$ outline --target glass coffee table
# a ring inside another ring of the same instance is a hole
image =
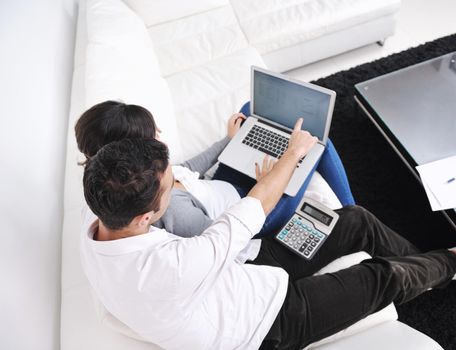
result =
[[[355,85],[355,99],[362,109],[383,135],[417,179],[421,181],[415,166],[456,155],[456,51],[449,54],[408,67],[361,83]],[[456,209],[442,211],[456,231]]]

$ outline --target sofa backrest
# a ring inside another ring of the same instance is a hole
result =
[[[250,98],[250,65],[264,66],[264,62],[256,49],[249,45],[241,29],[230,2],[226,0],[203,0],[180,2],[160,0],[153,1],[143,0],[124,0],[143,21],[153,44],[160,68],[161,75],[166,79],[171,93],[179,135],[183,148],[184,158],[188,158],[203,150],[226,135],[226,121],[234,113]]]
[[[182,161],[182,155],[180,141],[178,137],[173,105],[167,82],[161,77],[160,70],[152,43],[142,20],[126,5],[121,1],[88,0],[87,5],[87,27],[88,43],[86,51],[86,70],[85,81],[86,88],[85,95],[87,108],[97,103],[107,100],[120,100],[124,102],[140,105],[151,111],[157,124],[162,131],[161,139],[169,145],[172,162]]]
[[[177,20],[185,17],[189,17],[228,4],[229,0],[194,0],[190,1],[174,0],[157,0],[153,1],[143,0],[125,0],[125,3],[129,5],[132,9],[142,17],[147,27]]]
[[[126,0],[127,4],[131,4],[138,16],[142,18],[155,48],[162,76],[166,78],[177,73],[192,69],[223,57],[228,56],[248,47],[247,40],[242,32],[236,17],[229,2],[216,0],[208,1],[193,1],[181,2],[182,8],[172,12],[171,7],[167,7],[168,1]],[[151,20],[151,16],[155,17],[162,12],[166,19],[172,15],[172,20],[164,21]],[[160,10],[161,6],[167,10]]]

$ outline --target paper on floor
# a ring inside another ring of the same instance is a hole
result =
[[[419,173],[429,200],[433,211],[456,208],[456,156],[450,157],[415,167]]]

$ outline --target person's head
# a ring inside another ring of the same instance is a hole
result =
[[[85,199],[89,207],[105,227],[114,231],[125,229],[133,224],[137,224],[144,228],[160,218],[169,204],[170,193],[174,180],[168,158],[168,149],[166,145],[156,139],[124,139],[106,145],[99,150],[96,155],[89,159],[84,170],[83,182]]]
[[[106,101],[95,105],[82,114],[75,126],[75,131],[78,148],[87,158],[93,157],[101,147],[111,142],[121,140],[127,138],[156,138],[159,131],[152,115],[148,110],[140,106],[114,101]]]

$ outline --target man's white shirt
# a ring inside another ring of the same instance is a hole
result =
[[[82,230],[81,249],[82,264],[90,283],[99,299],[110,313],[128,326],[141,337],[166,349],[258,349],[276,317],[285,299],[288,283],[288,275],[284,270],[276,267],[239,263],[236,258],[263,225],[265,217],[260,201],[247,196],[227,210],[201,235],[189,238],[182,238],[160,229],[151,228],[149,233],[112,241],[94,241],[93,235],[98,225],[97,217],[87,209]]]

